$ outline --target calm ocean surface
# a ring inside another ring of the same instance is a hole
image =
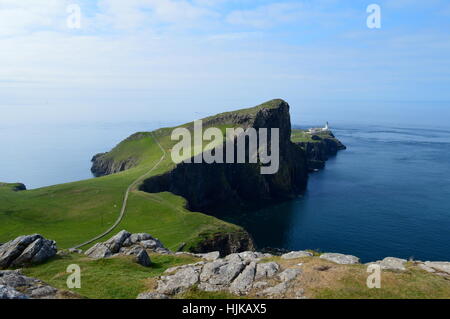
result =
[[[325,170],[311,175],[307,193],[301,198],[259,211],[225,218],[243,226],[252,233],[259,247],[280,247],[288,249],[312,249],[353,254],[367,261],[393,256],[426,260],[450,260],[450,130],[444,129],[345,125],[333,129],[335,134],[349,148],[328,161]],[[24,182],[28,188],[33,188],[90,178],[90,158],[96,153],[109,150],[120,141],[136,131],[147,131],[160,127],[162,123],[133,123],[97,124],[58,126],[0,127],[0,182]]]

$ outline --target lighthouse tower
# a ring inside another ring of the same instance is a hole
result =
[[[329,123],[327,120],[325,127],[324,126],[323,131],[329,131],[330,130],[329,127]]]

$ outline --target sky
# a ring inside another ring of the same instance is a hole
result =
[[[283,98],[291,104],[291,112],[295,122],[328,121],[376,123],[385,121],[446,125],[450,116],[450,2],[446,0],[353,0],[281,0],[41,0],[0,0],[0,125],[32,123],[53,123],[141,121],[182,122],[233,109],[252,106],[273,98]],[[367,7],[375,3],[381,10],[381,28],[370,29],[367,25]]]

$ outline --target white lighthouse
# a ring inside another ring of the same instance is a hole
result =
[[[322,128],[311,128],[307,131],[311,134],[315,134],[323,132],[330,132],[330,129],[329,122],[326,122],[325,126]]]

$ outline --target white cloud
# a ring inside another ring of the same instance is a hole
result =
[[[301,19],[304,14],[304,5],[301,3],[294,3],[290,2],[288,3],[275,3],[258,7],[254,9],[246,10],[237,10],[230,13],[226,19],[231,24],[251,26],[251,27],[260,28],[270,27],[277,24],[293,22],[299,19]]]
[[[179,25],[184,26],[188,24],[194,24],[205,18],[217,17],[217,14],[202,3],[198,4],[183,0],[99,0],[99,6],[102,12],[97,16],[103,23],[108,22],[111,26],[121,29],[134,29],[152,26],[163,23],[167,23],[173,25]]]
[[[66,15],[67,0],[0,0],[0,36],[11,36],[30,32],[37,29],[46,28],[60,28],[65,22],[64,16]]]

